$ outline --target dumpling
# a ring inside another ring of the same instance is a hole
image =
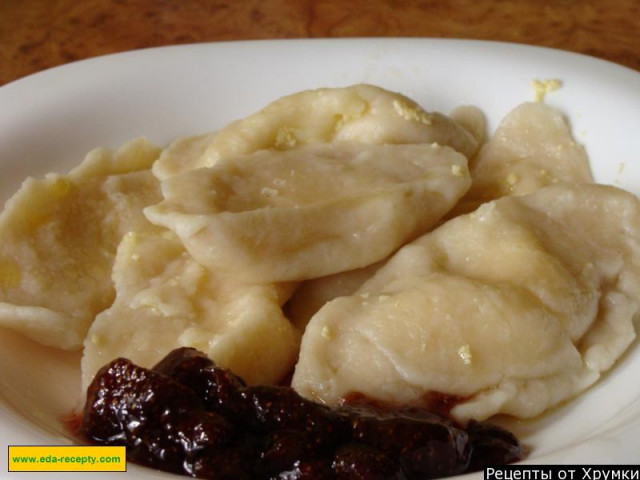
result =
[[[292,285],[243,284],[209,271],[191,258],[175,235],[168,231],[144,234],[129,232],[119,246],[113,271],[113,278],[117,294],[112,306],[98,315],[87,335],[82,363],[83,385],[87,387],[98,369],[113,359],[122,356],[142,366],[151,367],[173,349],[184,346],[194,347],[204,352],[220,365],[230,368],[250,383],[272,383],[280,380],[291,371],[298,352],[300,334],[283,315],[280,307],[290,295]]]
[[[360,84],[341,88],[324,88],[299,92],[279,99],[253,115],[230,124],[219,132],[178,140],[167,149],[153,167],[154,173],[161,179],[186,171],[212,166],[224,157],[250,153],[264,149],[286,150],[303,144],[339,141],[355,141],[368,144],[435,143],[450,146],[469,157],[477,151],[478,143],[471,133],[447,116],[434,112],[428,113],[412,100],[402,95],[371,85]]]
[[[298,281],[362,267],[383,259],[403,244],[423,233],[440,219],[468,189],[470,185],[466,157],[450,148],[433,144],[369,145],[352,142],[336,142],[328,144],[311,144],[284,151],[265,150],[246,155],[220,159],[215,166],[191,171],[165,179],[162,183],[164,201],[144,210],[153,223],[173,229],[196,260],[207,267],[252,282]]]
[[[559,182],[582,182],[589,183],[593,181],[588,159],[584,148],[573,140],[566,118],[557,110],[543,103],[537,102],[527,102],[518,106],[506,115],[489,141],[483,145],[477,155],[470,162],[470,169],[473,181],[472,186],[450,217],[473,210],[480,204],[508,195],[522,195]]]
[[[288,318],[299,328],[303,330],[311,318],[325,303],[338,297],[352,294],[382,266],[384,260],[358,269],[341,272],[318,278],[311,279],[300,283],[289,302],[285,306],[285,311]],[[450,117],[472,134],[480,146],[486,139],[486,120],[482,111],[475,106],[461,106],[450,112]]]
[[[142,208],[161,200],[159,183],[149,170],[152,162],[158,157],[160,149],[141,138],[126,144],[114,153],[103,148],[91,152],[82,163],[67,175],[48,174],[44,179],[27,179],[19,191],[8,201],[0,219],[0,326],[12,328],[43,344],[66,349],[80,348],[94,316],[113,302],[114,290],[110,277],[114,256],[122,235],[132,229],[158,228],[148,222],[142,213]]]
[[[312,318],[304,334],[292,385],[303,395],[334,405],[355,392],[383,402],[419,405],[442,393],[457,399],[450,413],[460,421],[503,413],[521,417],[533,417],[590,386],[620,357],[635,337],[633,321],[640,306],[640,203],[633,194],[608,186],[587,184],[550,186],[530,195],[507,197],[485,204],[473,213],[457,217],[399,250],[382,268],[353,295],[329,302]]]

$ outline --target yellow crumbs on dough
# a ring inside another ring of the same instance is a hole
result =
[[[553,91],[560,89],[562,86],[562,81],[558,79],[548,79],[544,80],[534,79],[531,83],[531,87],[533,88],[535,96],[534,99],[537,102],[544,102],[546,94]]]
[[[465,171],[463,169],[460,165],[452,165],[451,170],[452,175],[458,177],[462,177],[465,175]]]
[[[284,126],[279,129],[275,141],[275,147],[280,149],[293,148],[297,143],[297,139],[293,128],[288,126]]]
[[[410,106],[406,103],[399,100],[393,100],[393,106],[396,112],[402,117],[407,120],[419,122],[427,125],[431,125],[431,119],[428,113],[418,106]]]
[[[334,336],[333,332],[330,327],[326,326],[323,326],[321,333],[322,337],[328,340],[332,339]]]
[[[515,186],[520,180],[520,179],[519,175],[513,172],[512,172],[505,178],[505,182],[511,187]]]
[[[472,355],[469,344],[465,344],[458,349],[458,354],[459,356],[462,360],[465,365],[470,365],[472,362]]]

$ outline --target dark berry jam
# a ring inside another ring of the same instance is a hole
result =
[[[525,450],[509,431],[486,423],[472,422],[465,430],[448,420],[420,409],[387,410],[370,405],[345,406],[333,409],[305,399],[287,386],[247,386],[243,380],[228,370],[218,367],[202,353],[190,348],[182,348],[173,351],[152,369],[142,368],[125,359],[116,359],[99,371],[89,388],[82,418],[81,433],[91,441],[103,445],[126,445],[129,461],[166,471],[205,479],[327,479],[407,480],[439,478],[481,469],[485,466],[510,463],[522,458]]]

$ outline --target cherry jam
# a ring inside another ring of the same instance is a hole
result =
[[[332,408],[307,400],[287,386],[249,386],[231,371],[217,366],[202,353],[190,348],[180,348],[172,352],[151,369],[142,368],[123,358],[114,360],[99,371],[89,388],[80,432],[93,443],[104,445],[126,445],[129,461],[166,471],[204,479],[310,479],[421,480],[455,475],[493,465],[511,463],[524,457],[523,447],[511,432],[484,422],[471,422],[465,430],[446,418],[423,410],[411,408],[397,410],[379,409],[369,403]]]

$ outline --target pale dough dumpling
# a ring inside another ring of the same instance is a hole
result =
[[[352,294],[367,280],[371,277],[384,262],[384,260],[374,264],[354,270],[334,274],[301,282],[295,291],[292,297],[285,307],[286,316],[300,329],[304,329],[311,318],[325,303],[338,297]],[[482,111],[475,106],[459,106],[450,113],[450,117],[472,134],[480,146],[486,141],[486,120]]]
[[[460,398],[451,415],[459,420],[482,419],[500,413],[530,418],[588,387],[617,360],[635,337],[633,321],[640,305],[640,204],[634,195],[612,187],[588,184],[551,186],[526,196],[508,197],[485,204],[472,214],[461,215],[399,250],[355,295],[330,301],[311,320],[304,335],[292,385],[303,395],[334,405],[354,392],[392,404],[423,404],[430,394],[442,393]]]
[[[87,336],[82,364],[83,384],[85,389],[98,369],[113,359],[122,356],[142,366],[151,367],[174,348],[189,346],[201,350],[220,365],[231,369],[250,383],[272,383],[280,380],[291,371],[298,352],[300,334],[283,315],[280,307],[290,295],[291,285],[246,285],[209,271],[194,261],[174,234],[166,230],[161,234],[127,234],[119,246],[113,272],[113,278],[117,294],[112,306],[98,315]]]
[[[176,232],[195,259],[212,270],[219,270],[251,282],[297,281],[362,267],[383,259],[403,244],[423,233],[434,224],[454,205],[470,185],[466,158],[451,148],[433,144],[391,145],[369,145],[352,142],[336,142],[329,144],[312,144],[281,152],[266,150],[247,155],[221,159],[214,167],[198,169],[168,178],[162,182],[164,201],[145,210],[147,217],[154,223],[165,226]]]
[[[589,183],[593,181],[588,159],[584,148],[575,142],[566,119],[559,111],[543,103],[537,102],[527,102],[518,106],[506,115],[491,138],[481,148],[477,155],[470,162],[470,169],[473,181],[472,187],[450,216],[474,210],[479,204],[508,195],[522,195],[559,182],[584,182]]]
[[[154,173],[161,179],[189,170],[212,166],[221,158],[268,149],[285,150],[302,144],[341,141],[355,141],[368,144],[433,143],[450,146],[469,157],[477,151],[478,143],[471,133],[447,116],[434,112],[427,113],[414,101],[402,95],[371,85],[360,84],[342,88],[325,88],[304,91],[281,98],[253,115],[230,124],[219,132],[195,137],[180,139],[167,149],[153,168]]]
[[[132,229],[158,228],[150,224],[142,214],[142,208],[161,200],[159,184],[149,169],[161,150],[143,139],[130,142],[115,152],[99,149],[90,153],[83,163],[66,175],[49,174],[43,179],[27,179],[19,191],[8,201],[0,219],[0,326],[10,327],[43,344],[66,349],[80,348],[94,316],[113,302],[114,290],[110,277],[114,256],[122,235]]]

